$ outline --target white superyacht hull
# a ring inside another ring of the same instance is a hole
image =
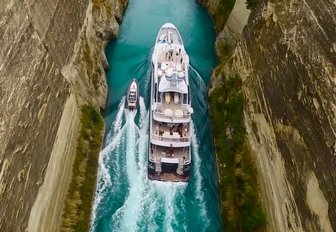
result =
[[[152,180],[179,182],[185,182],[189,180],[189,174],[191,166],[191,138],[190,127],[192,110],[188,75],[189,62],[189,58],[185,51],[182,39],[174,24],[166,23],[161,28],[158,34],[152,58],[151,89],[150,118],[150,125],[148,159],[148,178]]]

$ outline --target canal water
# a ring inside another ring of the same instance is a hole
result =
[[[221,231],[221,225],[216,170],[209,120],[207,100],[207,86],[212,71],[216,64],[214,49],[215,34],[213,24],[207,12],[193,0],[130,0],[122,22],[118,39],[109,43],[106,50],[106,54],[111,67],[107,75],[109,90],[107,108],[104,117],[107,127],[104,146],[99,159],[100,164],[91,223],[91,231],[97,232],[112,231],[121,232],[146,231]],[[147,180],[147,161],[149,116],[150,66],[150,61],[156,36],[161,26],[167,22],[171,22],[177,27],[181,35],[190,58],[189,78],[191,83],[193,114],[192,166],[191,177],[189,183],[171,183],[155,182]],[[129,84],[133,77],[137,79],[140,86],[140,106],[137,112],[125,112],[124,107],[125,95]]]

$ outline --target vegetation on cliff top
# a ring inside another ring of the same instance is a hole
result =
[[[223,29],[226,22],[234,6],[236,0],[219,0],[218,4],[217,2],[216,5],[218,7],[212,7],[213,4],[210,4],[211,0],[199,0],[197,1],[208,9],[210,13],[213,17],[215,24],[217,32],[221,31]]]
[[[86,37],[86,39],[84,41],[84,46],[82,51],[82,55],[84,60],[86,64],[86,70],[85,68],[86,73],[93,85],[96,90],[99,88],[99,83],[100,77],[102,72],[100,68],[99,69],[98,59],[94,58],[92,54],[93,52],[90,47]]]
[[[233,52],[231,47],[226,44],[217,43],[217,46],[220,62],[219,66],[215,70],[214,75],[222,77],[222,86],[214,89],[211,94],[209,100],[211,111],[212,126],[215,139],[215,147],[216,151],[222,214],[224,231],[229,232],[244,231],[262,231],[266,224],[266,216],[260,206],[260,202],[258,194],[257,176],[253,157],[246,141],[246,135],[243,118],[244,100],[244,96],[241,90],[242,80],[238,77],[226,77],[222,69],[225,64]],[[217,1],[207,0],[198,0],[201,4],[208,8],[209,12],[213,16],[217,32],[222,31],[229,16],[235,4],[235,0],[221,0]],[[258,0],[246,0],[246,8],[251,9],[256,7]]]
[[[237,77],[231,77],[227,78],[223,77],[223,86],[215,89],[210,96],[211,115],[214,137],[215,135],[215,146],[217,157],[219,177],[219,182],[224,231],[228,232],[235,231],[257,231],[264,228],[266,221],[266,217],[260,206],[260,202],[258,196],[258,190],[257,177],[254,162],[250,151],[245,140],[245,129],[243,119],[244,96],[241,90],[242,80]]]
[[[259,0],[246,0],[247,9],[254,9],[257,5]]]
[[[210,0],[198,0],[199,3],[207,8],[212,16],[214,20],[217,32],[219,32],[224,29],[225,24],[227,21],[231,12],[234,7],[236,0],[220,0],[216,1]],[[247,9],[254,9],[257,5],[259,0],[246,0],[245,4]]]
[[[91,106],[83,106],[81,110],[82,114],[80,135],[78,140],[77,151],[73,167],[72,179],[65,202],[62,219],[61,231],[88,231],[89,227],[91,208],[94,192],[96,182],[96,178],[98,166],[98,155],[100,150],[103,137],[104,122],[99,113]]]

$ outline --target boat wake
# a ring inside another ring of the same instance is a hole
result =
[[[122,98],[115,116],[114,122],[105,138],[104,149],[100,152],[97,185],[93,208],[90,231],[189,231],[208,231],[210,224],[208,210],[204,193],[205,185],[201,171],[201,160],[199,143],[194,123],[192,121],[192,153],[193,161],[191,180],[187,183],[172,183],[147,180],[147,171],[148,134],[149,120],[149,113],[146,107],[144,99],[140,97],[139,108],[134,112],[125,111],[124,106],[125,99]],[[201,107],[207,106],[203,98],[202,90],[200,94],[194,97],[192,101]],[[197,85],[202,89],[205,85],[201,77],[193,79],[192,85]]]
[[[201,170],[201,162],[199,154],[199,143],[197,139],[196,134],[194,123],[192,122],[191,126],[192,130],[192,140],[191,145],[192,143],[193,157],[195,167],[194,170],[196,190],[196,198],[200,207],[200,216],[201,216],[200,220],[202,220],[205,224],[204,228],[207,228],[209,223],[206,206],[205,203],[204,194],[202,190],[203,180],[200,170]]]

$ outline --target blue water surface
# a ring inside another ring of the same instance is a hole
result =
[[[106,54],[111,67],[107,74],[109,92],[106,111],[104,116],[107,127],[104,148],[100,154],[100,164],[90,230],[96,232],[109,231],[221,231],[221,225],[216,171],[210,127],[207,100],[207,86],[216,61],[214,49],[215,34],[213,23],[205,10],[193,0],[130,0],[121,25],[119,37],[107,45]],[[189,78],[191,83],[193,115],[192,168],[190,181],[186,184],[154,182],[147,179],[147,153],[149,117],[148,112],[149,102],[150,60],[155,40],[160,27],[167,22],[171,22],[177,27],[182,37],[187,52],[190,58]],[[140,87],[140,108],[135,112],[125,112],[124,107],[124,96],[130,82],[134,77],[138,80]]]

